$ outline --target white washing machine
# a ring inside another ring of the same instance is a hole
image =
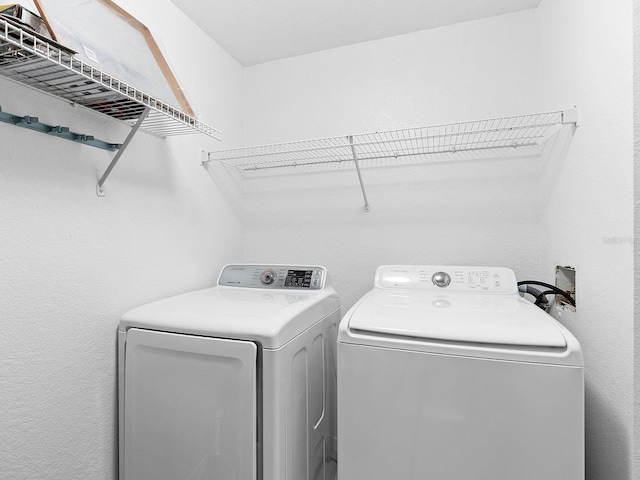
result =
[[[120,480],[285,480],[326,479],[335,471],[336,399],[335,345],[340,314],[339,300],[322,267],[305,266],[230,265],[223,268],[216,287],[173,297],[134,309],[123,316],[119,328],[119,436]]]
[[[583,363],[580,345],[570,332],[542,310],[519,296],[513,271],[502,268],[433,266],[382,266],[377,269],[374,289],[363,296],[346,314],[340,324],[338,336],[338,480],[584,480],[584,396]]]

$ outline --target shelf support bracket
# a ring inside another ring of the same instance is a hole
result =
[[[566,109],[562,111],[562,124],[574,124],[575,127],[578,127],[580,123],[579,111],[577,107],[575,107],[570,109]]]
[[[106,180],[133,138],[142,125],[150,111],[150,107],[146,107],[140,116],[120,148],[112,160],[101,178],[100,178],[96,187],[96,192],[98,196],[103,197],[105,196],[105,194],[103,186]]]
[[[347,137],[349,141],[358,177],[364,200],[364,211],[369,213],[370,208],[363,181],[356,152],[353,140],[353,136],[351,135]]]

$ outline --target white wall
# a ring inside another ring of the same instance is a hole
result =
[[[582,125],[574,132],[566,128],[539,161],[487,159],[391,169],[368,169],[363,172],[372,210],[364,214],[355,173],[319,173],[246,179],[246,256],[248,260],[326,264],[347,308],[371,286],[376,265],[387,263],[495,264],[513,267],[519,279],[538,278],[552,282],[556,264],[578,268],[578,316],[565,319],[583,345],[587,369],[587,479],[631,479],[633,382],[633,264],[630,240],[633,230],[632,201],[631,0],[544,0],[536,10],[381,40],[246,68],[246,144],[252,145],[566,108],[577,105],[582,113]]]
[[[247,260],[316,263],[326,265],[347,308],[371,286],[376,265],[387,263],[452,263],[509,265],[521,276],[538,276],[538,180],[541,165],[528,159],[485,159],[475,162],[462,155],[457,161],[394,169],[370,168],[362,171],[372,211],[365,213],[355,172],[320,173],[248,179],[245,183],[247,228],[245,237]],[[534,11],[518,13],[331,50],[246,68],[246,141],[248,145],[347,134],[537,112],[539,104],[537,44]]]
[[[222,264],[242,259],[242,211],[221,194],[219,179],[213,179],[200,165],[200,151],[217,147],[217,141],[200,136],[164,140],[140,131],[105,184],[106,198],[97,198],[94,186],[112,158],[111,153],[0,123],[0,331],[0,479],[116,479],[116,330],[119,316],[129,308],[169,295],[212,285]],[[191,23],[167,0],[124,1],[118,2],[148,26],[158,39],[200,118],[224,131],[227,143],[240,141],[242,68]],[[5,112],[39,117],[44,123],[57,124],[113,142],[122,142],[130,128],[0,78],[0,104]],[[197,55],[207,62],[187,62]]]
[[[633,32],[634,36],[633,43],[634,113],[634,225],[634,345],[634,450],[634,472],[640,472],[640,336],[640,213],[640,209],[636,207],[640,202],[640,170],[637,166],[640,156],[640,108],[640,0],[633,0]]]
[[[541,225],[544,235],[541,268],[542,279],[553,280],[555,265],[570,265],[577,269],[577,315],[566,317],[565,321],[583,345],[586,370],[586,463],[588,479],[632,479],[633,413],[633,148],[632,1],[572,0],[544,0],[537,10],[540,28],[540,95],[543,109],[558,104],[579,106],[582,118],[566,156],[547,166],[543,188],[550,194],[544,206]]]

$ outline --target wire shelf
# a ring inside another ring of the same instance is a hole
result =
[[[140,128],[160,136],[170,136],[201,133],[217,139],[221,138],[221,132],[214,128],[144,92],[98,69],[75,58],[72,53],[39,36],[30,33],[0,18],[0,74],[20,83],[64,99],[121,121],[133,125],[148,107],[149,113]]]
[[[577,110],[567,110],[431,126],[318,139],[209,152],[207,161],[216,161],[235,168],[244,175],[260,172],[269,173],[285,172],[294,167],[321,165],[352,165],[349,161],[357,160],[364,163],[373,160],[412,158],[436,154],[450,154],[458,152],[510,148],[530,151],[530,147],[540,147],[566,123],[577,123]]]

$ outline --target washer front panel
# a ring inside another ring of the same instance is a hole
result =
[[[277,289],[318,290],[325,287],[326,273],[325,268],[314,266],[268,265],[226,265],[220,275],[217,285],[250,288]]]
[[[339,426],[338,479],[345,480],[584,480],[584,388],[582,368],[460,357],[338,343],[338,422]]]

